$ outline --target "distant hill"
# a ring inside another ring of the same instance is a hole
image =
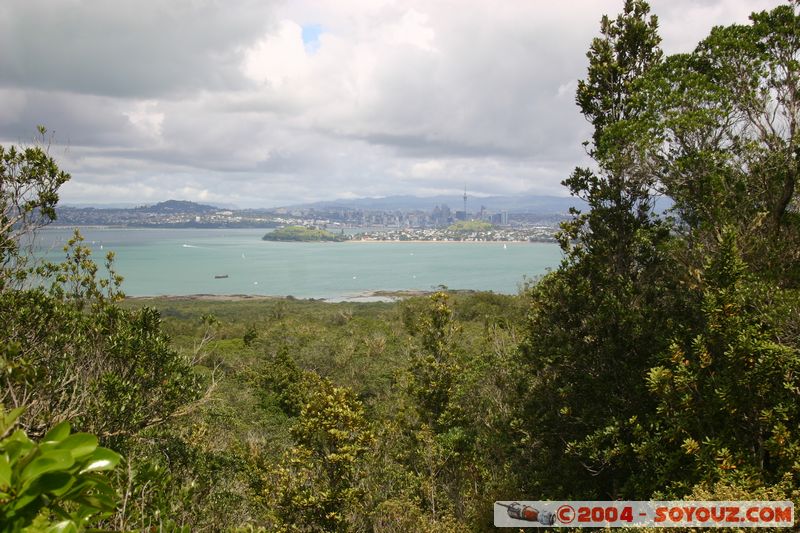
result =
[[[198,214],[211,213],[221,210],[219,207],[197,203],[189,201],[177,200],[168,200],[151,206],[145,206],[137,207],[133,210],[145,212],[162,214],[179,213],[194,213]]]
[[[401,212],[421,211],[430,212],[438,205],[446,205],[453,211],[463,210],[463,197],[444,195],[428,197],[421,197],[406,195],[385,197],[345,199],[291,205],[282,207],[251,209],[246,211],[270,211],[278,209],[313,209],[322,211],[327,210],[350,209],[370,211]],[[587,206],[582,200],[572,197],[522,195],[518,196],[498,196],[482,197],[468,196],[467,210],[471,213],[477,213],[484,205],[487,211],[494,213],[506,211],[512,214],[532,214],[545,216],[566,214],[572,205],[584,210]],[[67,205],[58,207],[61,211],[82,210],[125,211],[129,213],[150,213],[162,215],[181,214],[205,215],[224,210],[240,211],[233,206],[215,206],[182,200],[168,200],[157,204],[132,207],[125,207],[109,205]]]
[[[388,211],[430,211],[437,205],[447,204],[452,211],[463,209],[463,198],[459,196],[442,196],[428,197],[404,196],[392,196],[377,198],[366,198],[346,199],[318,202],[307,204],[287,206],[286,208],[343,209],[343,208]],[[502,196],[476,197],[468,196],[468,211],[472,213],[479,211],[481,206],[485,206],[487,210],[493,212],[506,211],[513,213],[560,214],[567,213],[571,206],[584,208],[585,204],[582,200],[572,197],[567,197],[524,195],[522,196]]]
[[[67,202],[61,203],[58,204],[58,209],[106,209],[104,210],[112,209],[134,209],[142,204],[130,203],[75,203]]]

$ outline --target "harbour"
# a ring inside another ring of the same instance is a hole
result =
[[[334,300],[368,297],[376,291],[427,291],[442,287],[457,290],[476,290],[512,294],[517,292],[523,284],[558,266],[561,259],[561,250],[555,243],[449,242],[262,242],[263,229],[149,229],[81,227],[85,245],[92,249],[95,261],[100,265],[106,252],[115,252],[115,270],[125,278],[121,289],[129,296],[182,296],[194,294],[288,296]],[[36,242],[38,253],[52,262],[64,257],[62,249],[73,233],[69,228],[49,228],[39,232]]]

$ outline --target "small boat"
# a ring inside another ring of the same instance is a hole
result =
[[[217,279],[224,279],[229,277],[229,275],[227,274],[224,274],[220,275],[215,275],[214,278]]]

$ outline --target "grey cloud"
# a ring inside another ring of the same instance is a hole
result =
[[[464,156],[471,157],[502,156],[511,156],[520,155],[520,152],[501,145],[493,144],[469,144],[458,141],[438,138],[424,134],[417,135],[375,132],[375,133],[347,135],[351,138],[364,141],[368,143],[391,147],[397,149],[403,157],[442,157],[446,158]]]
[[[148,141],[138,133],[124,114],[129,106],[127,102],[107,97],[59,92],[48,92],[40,90],[0,90],[0,98],[12,101],[14,106],[13,113],[0,120],[0,139],[8,139],[23,143],[33,138],[36,125],[45,125],[60,144],[103,147],[125,145],[132,146]]]
[[[0,83],[5,86],[22,87],[130,97],[146,97],[193,92],[200,88],[222,89],[239,87],[246,84],[238,70],[238,50],[262,32],[270,20],[270,3],[257,0],[239,0],[235,2],[221,2],[213,0],[143,0],[132,2],[97,0],[5,0],[0,6]]]
[[[354,138],[395,147],[402,156],[421,157],[438,154],[443,157],[473,156],[526,157],[533,153],[551,153],[555,150],[568,158],[585,137],[585,126],[576,112],[573,97],[560,98],[557,91],[560,86],[582,76],[585,69],[584,52],[566,53],[562,39],[571,31],[552,26],[552,21],[510,17],[496,22],[489,28],[481,10],[461,12],[438,16],[437,53],[427,53],[408,47],[383,54],[375,76],[375,98],[363,105],[351,123],[339,127],[339,131]]]

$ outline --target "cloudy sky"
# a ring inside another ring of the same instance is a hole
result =
[[[624,0],[286,0],[1,0],[0,5],[0,145],[31,142],[38,123],[55,133],[52,152],[73,178],[61,191],[64,203],[151,203],[171,198],[250,207],[283,205],[317,200],[365,196],[457,194],[465,185],[473,194],[565,194],[559,183],[576,164],[585,163],[581,142],[591,134],[574,104],[575,83],[586,73],[588,44],[598,32],[600,15],[619,13]],[[651,0],[652,11],[659,16],[665,52],[688,52],[714,25],[746,22],[750,11],[773,8],[780,0]]]

